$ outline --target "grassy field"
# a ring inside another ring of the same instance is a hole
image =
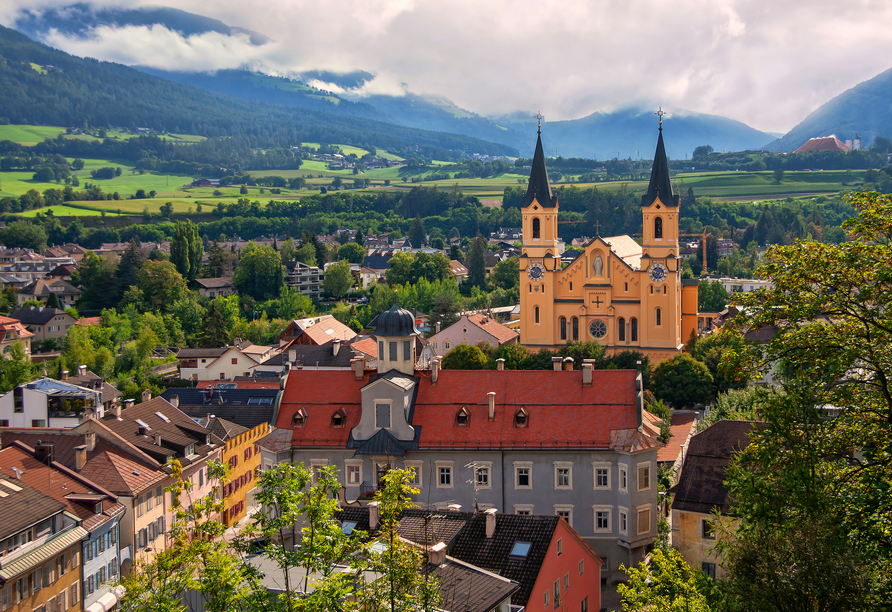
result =
[[[52,126],[13,125],[0,125],[0,141],[7,140],[28,146],[33,146],[47,138],[55,138],[60,134],[64,134],[67,128]],[[202,136],[182,134],[165,134],[159,135],[160,139],[184,143],[193,143],[205,140]],[[138,136],[132,133],[115,129],[107,129],[106,138],[121,139],[128,139]],[[96,141],[104,140],[94,133],[88,134],[66,134],[65,138],[77,140]]]

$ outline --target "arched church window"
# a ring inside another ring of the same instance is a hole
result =
[[[560,337],[561,340],[567,340],[567,321],[565,317],[559,317]]]
[[[664,284],[663,289],[663,293],[664,295],[667,294],[667,288]]]
[[[577,317],[572,317],[572,337],[573,341],[578,341],[579,335],[579,323]]]
[[[656,323],[655,321],[656,326],[661,326],[662,323],[661,318],[661,308],[656,308],[655,314],[656,316]]]
[[[532,227],[533,239],[536,240],[540,239],[540,218],[534,218],[532,222]]]
[[[630,321],[630,333],[631,341],[636,342],[638,341],[638,323],[636,318],[632,318]]]
[[[540,310],[538,306],[535,306],[534,311],[534,320],[535,324],[539,324],[540,322]]]
[[[618,337],[619,341],[625,341],[626,336],[625,331],[626,324],[624,318],[618,318]]]
[[[663,235],[663,225],[661,217],[656,217],[654,221],[654,237],[657,239],[662,239]]]

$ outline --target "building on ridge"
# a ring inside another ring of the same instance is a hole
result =
[[[520,260],[520,343],[532,349],[554,349],[570,342],[596,341],[606,346],[608,354],[626,350],[640,351],[656,362],[678,354],[697,323],[697,280],[682,280],[678,237],[679,197],[673,194],[661,126],[650,181],[641,203],[643,222],[643,244],[639,245],[630,235],[597,236],[586,245],[584,252],[564,269],[561,262],[561,242],[558,236],[559,200],[550,187],[540,133],[537,142],[528,187],[522,199],[523,245]]]

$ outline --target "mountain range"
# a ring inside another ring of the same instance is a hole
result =
[[[137,69],[163,79],[197,87],[229,97],[370,120],[410,128],[461,135],[498,144],[530,157],[532,153],[536,123],[531,112],[499,117],[487,117],[462,108],[447,99],[413,92],[404,84],[404,95],[366,95],[363,86],[375,78],[372,73],[360,70],[341,74],[328,71],[306,71],[291,78],[267,75],[255,69],[234,69],[211,72],[175,72],[133,65]],[[669,156],[675,159],[689,158],[697,146],[710,145],[717,151],[764,149],[779,152],[792,152],[811,137],[835,134],[842,139],[853,139],[858,132],[867,146],[875,136],[892,134],[892,109],[886,101],[892,93],[892,69],[841,94],[812,113],[786,135],[766,133],[725,117],[677,109],[666,118],[665,129]],[[265,35],[225,24],[217,20],[168,7],[123,9],[80,3],[43,11],[23,11],[15,23],[15,28],[40,41],[53,29],[75,37],[91,37],[98,26],[114,27],[160,25],[187,36],[211,31],[226,35],[247,35],[252,45],[261,46],[271,41]],[[578,119],[547,122],[542,133],[549,154],[600,159],[649,157],[654,140],[653,104],[626,105],[609,112],[597,112]]]

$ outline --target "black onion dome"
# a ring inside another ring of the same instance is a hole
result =
[[[370,327],[375,327],[375,335],[386,337],[400,337],[412,335],[421,335],[415,325],[415,317],[411,311],[399,307],[396,301],[391,309],[378,315],[369,323]]]

